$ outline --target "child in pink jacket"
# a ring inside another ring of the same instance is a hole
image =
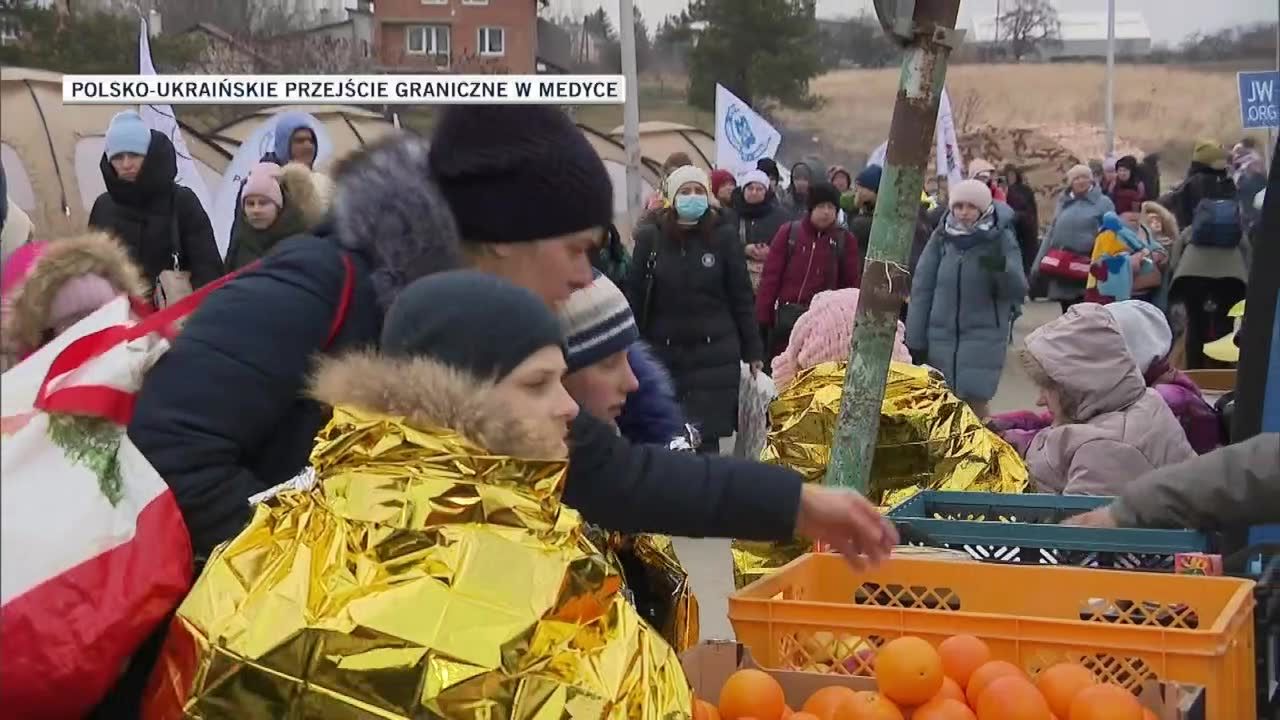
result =
[[[1041,390],[1039,403],[1049,408],[1055,423],[1037,434],[1026,451],[1026,462],[1038,491],[1062,494],[1115,495],[1130,481],[1150,471],[1196,457],[1181,426],[1157,391],[1148,388],[1128,349],[1116,318],[1103,305],[1081,304],[1029,334],[1022,355],[1028,374]]]
[[[1145,301],[1130,300],[1106,305],[1107,311],[1116,319],[1130,355],[1142,372],[1147,385],[1158,393],[1176,417],[1193,449],[1199,454],[1205,454],[1219,447],[1222,441],[1219,417],[1216,411],[1204,398],[1201,391],[1189,377],[1169,364],[1167,359],[1172,345],[1172,333],[1165,315],[1156,307]],[[987,425],[1024,455],[1032,439],[1042,430],[1053,424],[1052,413],[1023,410],[1003,413],[992,418]]]

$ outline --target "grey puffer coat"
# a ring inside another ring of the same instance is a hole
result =
[[[979,228],[971,235],[949,235],[946,229],[948,217],[944,217],[924,248],[913,279],[906,328],[906,341],[913,354],[927,353],[928,364],[942,371],[953,391],[964,400],[987,401],[995,395],[1003,368],[1012,323],[1025,297],[1027,286],[1014,226],[1014,212],[1007,204],[996,202],[993,219],[980,221]]]
[[[1096,183],[1082,196],[1077,196],[1068,188],[1058,197],[1055,216],[1049,231],[1045,234],[1032,266],[1032,277],[1036,276],[1041,261],[1050,249],[1062,249],[1089,257],[1092,253],[1095,239],[1098,233],[1103,215],[1114,210],[1114,205]],[[1048,298],[1052,300],[1077,300],[1084,297],[1086,281],[1075,282],[1057,278],[1047,278]]]

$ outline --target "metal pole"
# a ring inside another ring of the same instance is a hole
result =
[[[641,152],[639,134],[639,110],[635,31],[635,20],[632,0],[619,0],[621,57],[626,86],[626,100],[624,108],[624,145],[627,159],[626,182],[626,193],[629,224],[637,220],[642,206],[641,175]]]
[[[834,434],[825,483],[867,492],[885,387],[900,310],[908,292],[910,251],[918,216],[926,166],[929,159],[949,53],[959,45],[959,34],[955,30],[960,0],[939,0],[916,4],[912,20],[913,38],[905,51],[889,137],[879,199],[876,206],[842,394],[840,414]]]
[[[1105,102],[1106,148],[1107,155],[1113,155],[1115,150],[1114,88],[1115,60],[1115,0],[1108,0],[1107,52]]]

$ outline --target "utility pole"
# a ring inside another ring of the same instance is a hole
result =
[[[1106,152],[1108,156],[1114,155],[1115,149],[1114,91],[1115,59],[1115,0],[1108,0],[1107,57],[1105,93]]]
[[[949,54],[960,45],[963,33],[955,29],[960,0],[935,0],[917,3],[900,0],[889,11],[876,4],[882,25],[905,51],[889,136],[879,199],[875,211],[843,388],[839,419],[834,433],[825,484],[867,491],[878,431],[880,415],[900,310],[908,294],[910,250],[917,220],[926,167],[930,156]]]
[[[639,109],[638,92],[639,88],[636,55],[635,20],[633,0],[619,0],[619,20],[622,69],[626,85],[625,89],[626,95],[624,109],[624,146],[627,160],[626,189],[628,224],[634,223],[638,218],[642,204],[641,169],[641,153],[639,133]]]

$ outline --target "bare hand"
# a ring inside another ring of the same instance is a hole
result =
[[[1117,524],[1109,506],[1104,506],[1067,519],[1061,522],[1062,525],[1097,528],[1118,528]]]
[[[825,544],[839,552],[858,570],[875,567],[887,559],[899,539],[896,529],[865,497],[851,490],[808,484],[803,486],[795,532],[804,537]]]

